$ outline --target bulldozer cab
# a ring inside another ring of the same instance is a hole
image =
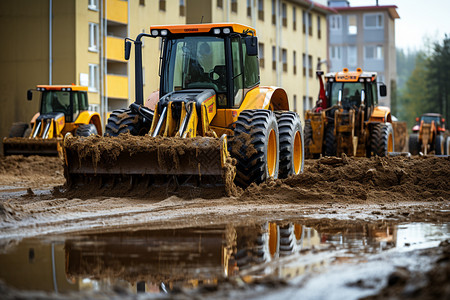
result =
[[[259,66],[257,54],[257,40],[248,31],[234,32],[235,29],[226,27],[222,28],[213,28],[204,33],[188,33],[176,34],[177,27],[167,29],[172,33],[163,37],[163,41],[160,89],[162,97],[167,94],[183,90],[196,89],[204,90],[209,89],[214,90],[217,97],[217,108],[234,108],[239,107],[243,100],[247,91],[259,84]],[[163,30],[159,31],[151,28],[152,35]]]
[[[49,89],[42,87],[38,87],[37,90],[41,91],[41,95],[40,114],[42,115],[59,112],[65,114],[65,122],[69,123],[74,122],[82,110],[83,111],[88,110],[88,104],[87,95],[86,91],[81,91],[73,90],[70,88],[53,89]]]

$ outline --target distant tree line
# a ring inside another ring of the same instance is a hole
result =
[[[398,74],[396,99],[392,99],[392,113],[401,120],[407,121],[409,128],[413,126],[415,122],[415,118],[424,113],[441,113],[446,120],[448,130],[450,127],[450,37],[446,34],[442,42],[434,42],[429,51],[411,51],[407,52],[397,48],[397,72]]]

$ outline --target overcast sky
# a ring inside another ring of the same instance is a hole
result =
[[[425,37],[431,38],[432,41],[442,41],[446,32],[450,37],[450,0],[378,0],[379,5],[396,5],[400,19],[396,19],[396,47],[406,49],[424,49]],[[375,5],[377,0],[350,0],[350,6],[358,6]]]

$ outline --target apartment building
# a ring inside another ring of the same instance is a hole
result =
[[[124,60],[124,37],[134,38],[141,32],[149,32],[150,25],[219,22],[236,22],[254,26],[259,38],[259,52],[261,72],[261,84],[282,86],[288,93],[291,108],[303,116],[303,110],[311,107],[318,93],[318,86],[314,73],[318,61],[325,59],[327,55],[326,15],[335,11],[323,5],[307,0],[212,0],[208,1],[188,0],[19,0],[0,2],[0,21],[1,27],[9,29],[1,31],[3,40],[8,41],[2,49],[1,59],[3,71],[0,75],[2,109],[0,115],[0,136],[6,136],[12,122],[29,120],[39,108],[37,96],[31,103],[25,100],[26,90],[38,84],[64,84],[71,83],[88,86],[88,94],[92,109],[99,111],[104,119],[109,111],[128,106],[134,99],[134,50],[129,62]],[[161,43],[160,39],[146,38],[143,45],[144,82],[144,97],[148,97],[151,93],[159,88],[159,54]]]
[[[354,71],[358,66],[367,71],[374,71],[378,73],[378,81],[386,84],[388,92],[387,96],[379,99],[380,105],[390,106],[391,91],[396,88],[396,80],[397,76],[396,65],[395,34],[395,20],[399,18],[397,11],[397,6],[393,5],[385,6],[376,6],[350,7],[348,1],[336,0],[330,0],[328,5],[336,10],[338,14],[328,16],[329,44],[329,61],[328,68],[333,72],[348,68]]]

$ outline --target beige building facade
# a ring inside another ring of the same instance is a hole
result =
[[[28,122],[39,109],[39,99],[35,96],[32,102],[26,101],[26,91],[38,84],[74,84],[88,86],[91,109],[100,112],[104,121],[109,111],[126,107],[134,100],[134,48],[129,62],[124,60],[124,37],[134,38],[141,32],[149,33],[150,25],[171,24],[186,24],[214,22],[234,22],[246,24],[255,28],[259,39],[261,80],[261,85],[281,86],[287,91],[291,109],[297,111],[303,118],[303,111],[313,105],[318,93],[318,85],[315,75],[317,63],[327,57],[327,15],[336,11],[310,0],[212,0],[208,1],[190,0],[19,0],[0,2],[1,15],[0,20],[3,41],[8,41],[1,50],[1,63],[3,71],[0,75],[2,109],[0,116],[0,136],[6,136],[12,123],[19,121]],[[159,88],[159,60],[161,43],[159,39],[145,38],[143,43],[144,89],[144,99]]]

